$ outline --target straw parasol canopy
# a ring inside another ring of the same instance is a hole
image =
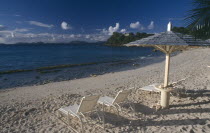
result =
[[[153,47],[158,50],[166,54],[165,74],[164,82],[164,86],[161,90],[161,104],[162,108],[168,108],[169,106],[169,101],[170,97],[169,92],[171,92],[167,89],[168,85],[169,74],[170,56],[170,54],[176,51],[185,49],[190,46],[210,46],[210,43],[206,41],[203,41],[194,37],[190,35],[185,35],[171,31],[172,27],[172,26],[171,22],[169,22],[167,27],[167,31],[162,33],[155,34],[155,35],[132,42],[129,43],[124,45],[125,46],[134,46],[149,47]]]

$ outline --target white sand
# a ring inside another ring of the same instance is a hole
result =
[[[43,85],[17,88],[12,88],[8,90],[0,90],[0,131],[3,132],[72,132],[62,122],[58,121],[54,114],[59,107],[72,104],[77,101],[83,96],[91,94],[102,94],[112,96],[114,96],[118,91],[135,85],[139,88],[154,83],[163,82],[164,66],[164,62],[160,62],[133,70],[105,74],[99,76],[60,82],[56,82]],[[180,97],[172,97],[170,102],[172,106],[169,110],[164,110],[155,112],[151,107],[159,102],[160,98],[160,95],[156,93],[149,93],[138,90],[133,92],[129,98],[136,106],[136,115],[131,117],[128,109],[126,113],[122,113],[120,119],[115,118],[116,114],[110,113],[107,115],[106,124],[107,128],[106,132],[189,132],[210,132],[210,67],[206,67],[210,65],[210,48],[205,49],[195,49],[186,51],[171,58],[170,81],[176,81],[185,78],[187,78],[180,87],[180,89],[195,90],[197,91],[188,91],[187,94]],[[89,126],[86,127],[86,132],[101,132],[102,130],[98,128],[92,128]]]

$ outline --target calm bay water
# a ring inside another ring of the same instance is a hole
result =
[[[0,45],[0,71],[4,71],[20,69],[33,69],[41,67],[60,65],[67,64],[78,64],[96,62],[109,62],[122,60],[126,60],[137,59],[152,56],[158,56],[162,54],[159,52],[152,52],[152,48],[132,47],[112,47],[96,44],[61,44],[57,45],[53,44],[43,44],[37,45],[30,44],[32,45]]]

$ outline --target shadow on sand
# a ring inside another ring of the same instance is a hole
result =
[[[202,101],[204,102],[191,103],[184,104],[170,105],[170,107],[180,107],[193,106],[199,105],[208,104],[210,103],[210,101]]]
[[[139,126],[143,127],[152,126],[162,126],[160,127],[165,126],[177,126],[181,125],[179,126],[190,125],[205,125],[206,123],[206,121],[210,120],[208,119],[183,119],[179,120],[168,120],[154,121],[150,120],[144,121],[137,120],[139,121],[132,121],[133,124],[128,126],[132,129],[135,129],[135,127],[139,127]]]
[[[135,131],[140,129],[136,127],[141,127],[145,128],[149,126],[175,126],[196,125],[205,125],[207,120],[208,121],[210,120],[208,119],[189,119],[171,120],[163,120],[157,121],[150,119],[132,120],[125,118],[121,116],[118,117],[116,114],[105,112],[105,124],[110,124],[114,126],[108,128],[121,127],[125,127],[130,131]],[[210,112],[209,109],[205,111],[208,112]],[[199,110],[197,112],[201,111],[202,112],[204,111]],[[180,111],[184,113],[186,111]],[[172,112],[174,112],[173,110]],[[187,113],[187,110],[186,112]]]
[[[210,90],[186,90],[181,96],[180,98],[187,98],[187,97],[191,99],[191,100],[195,99],[199,97],[210,97]],[[170,105],[171,108],[175,107],[179,107],[194,106],[206,104],[209,104],[210,102],[209,100],[204,101],[195,103],[179,104],[174,105]]]
[[[166,115],[173,114],[188,113],[210,113],[210,108],[206,108],[200,109],[202,108],[198,108],[196,109],[174,109],[162,110],[154,113],[154,115]]]
[[[145,130],[143,129],[149,126],[161,126],[159,127],[168,126],[177,126],[196,125],[205,125],[210,119],[198,119],[200,118],[194,119],[183,119],[181,118],[177,120],[154,120],[165,115],[166,118],[168,116],[166,115],[175,114],[180,114],[187,113],[185,114],[194,113],[210,113],[210,108],[206,108],[190,109],[168,109],[157,111],[154,109],[142,104],[138,103],[132,103],[135,108],[135,112],[142,114],[142,115],[137,116],[140,118],[134,120],[130,118],[126,117],[126,118],[120,113],[119,117],[117,114],[108,112],[104,112],[105,120],[105,124],[107,124],[114,125],[108,128],[123,127],[128,131],[128,132],[133,131]],[[206,104],[210,103],[210,101],[205,101],[207,102],[202,102],[194,103],[194,106],[195,105]],[[129,109],[129,107],[126,103],[123,107],[125,108],[123,109]],[[147,115],[152,115],[155,117],[150,118],[146,118]],[[186,105],[173,105],[171,106],[177,107],[181,106],[181,107]],[[187,106],[190,105],[190,107],[193,103],[189,103],[191,104],[186,104]]]

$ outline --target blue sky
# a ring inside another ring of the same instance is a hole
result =
[[[166,26],[170,19],[174,26],[185,26],[185,22],[183,19],[186,15],[188,10],[192,9],[191,0],[0,0],[0,43],[32,42],[40,41],[47,42],[68,42],[73,40],[96,41],[104,41],[115,31],[124,33],[135,32],[139,32],[156,33],[166,31]]]

